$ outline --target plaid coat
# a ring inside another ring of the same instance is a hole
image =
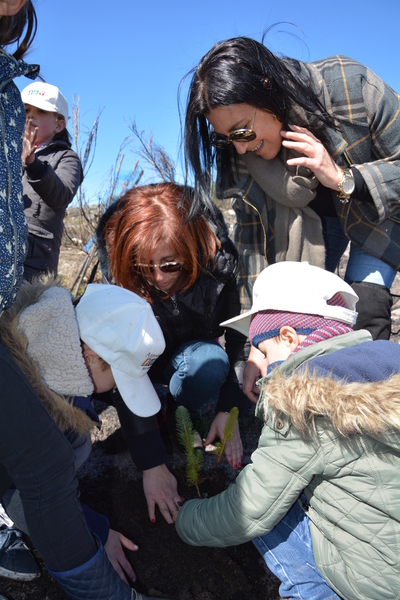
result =
[[[352,199],[345,205],[333,194],[335,207],[342,226],[349,240],[367,252],[379,258],[397,270],[400,268],[400,97],[368,68],[347,57],[335,56],[320,61],[302,64],[326,109],[334,118],[338,130],[329,132],[333,159],[341,166],[354,165],[362,175],[372,197],[373,204]],[[220,172],[217,177],[217,196],[231,199],[236,215],[233,238],[240,254],[239,287],[242,310],[251,308],[252,287],[257,276],[267,265],[275,262],[274,225],[274,210],[268,209],[264,192],[246,170],[239,158],[236,184],[233,188],[222,190]],[[292,121],[296,123],[295,108]]]

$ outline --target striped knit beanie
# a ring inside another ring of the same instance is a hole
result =
[[[279,335],[281,327],[286,325],[291,327],[300,335],[305,335],[308,337],[297,347],[296,352],[302,348],[327,339],[353,331],[351,326],[342,322],[331,319],[326,319],[321,316],[272,310],[266,310],[256,313],[252,318],[249,331],[249,338],[253,346],[258,348],[259,343],[266,339],[270,339]],[[335,306],[347,306],[339,293],[337,293],[326,303]]]

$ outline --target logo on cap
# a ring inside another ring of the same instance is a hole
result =
[[[154,363],[158,357],[158,355],[155,355],[151,353],[148,353],[144,361],[141,366],[143,370],[149,370]]]

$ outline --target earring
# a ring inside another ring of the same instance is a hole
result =
[[[275,115],[277,114],[273,114],[273,117],[275,121],[280,123],[282,121]]]

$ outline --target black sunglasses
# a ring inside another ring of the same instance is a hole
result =
[[[251,126],[251,128],[246,128],[235,130],[227,137],[216,133],[217,132],[213,131],[210,136],[210,144],[217,148],[227,148],[233,142],[249,142],[255,139],[257,135],[253,128],[257,108],[255,110]]]
[[[152,274],[157,266],[163,273],[174,273],[179,271],[183,269],[183,262],[165,262],[158,264],[149,263],[151,264],[137,263],[133,266],[136,268],[140,267],[141,268],[148,268]]]

